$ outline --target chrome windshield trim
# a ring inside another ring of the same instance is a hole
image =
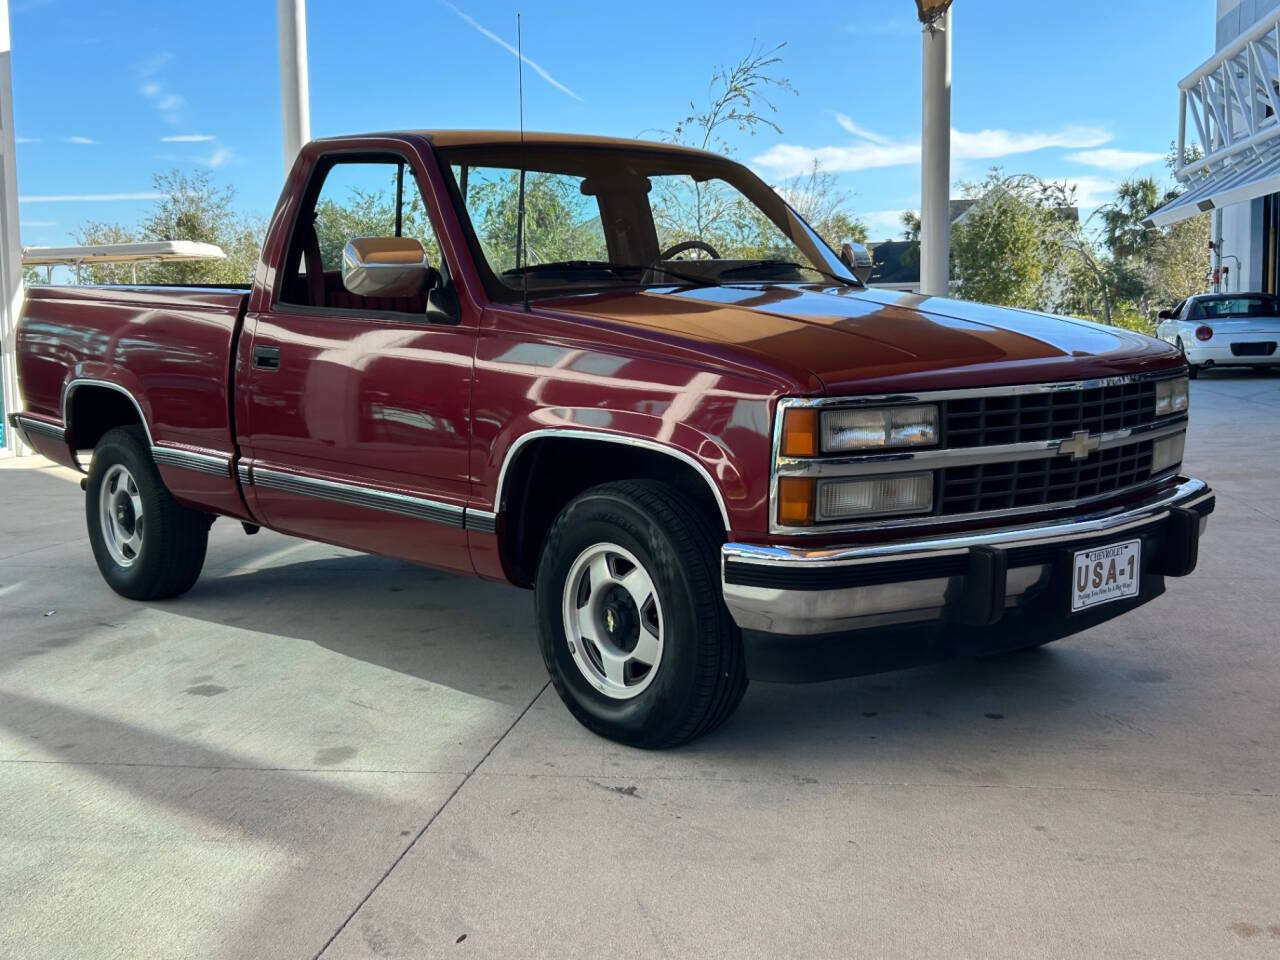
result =
[[[1072,437],[1063,435],[1049,440],[997,445],[921,450],[909,450],[832,458],[778,458],[777,469],[778,475],[825,478],[884,474],[928,468],[940,468],[1060,457],[1059,445]],[[1185,415],[1172,422],[1159,422],[1140,427],[1100,433],[1098,450],[1106,450],[1145,440],[1156,440],[1187,430],[1188,421]]]
[[[1206,483],[1195,478],[1182,478],[1174,490],[1151,502],[1126,510],[1113,510],[1083,517],[1069,517],[1056,521],[996,530],[888,544],[818,548],[730,543],[722,547],[722,559],[761,565],[805,565],[836,566],[962,554],[975,546],[1024,546],[1076,539],[1095,534],[1120,533],[1164,516],[1171,507],[1190,508],[1214,495]]]

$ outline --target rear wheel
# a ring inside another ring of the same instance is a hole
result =
[[[625,481],[592,488],[567,505],[554,524],[543,547],[535,588],[540,644],[553,684],[572,714],[591,731],[617,741],[646,748],[670,747],[690,740],[720,725],[734,711],[747,687],[741,637],[725,606],[718,581],[719,536],[689,497],[668,485],[652,481]]]
[[[1176,341],[1176,345],[1182,355],[1183,359],[1187,362],[1188,368],[1188,375],[1189,379],[1194,379],[1198,378],[1199,368],[1188,359],[1186,353],[1184,344],[1179,336]]]
[[[101,574],[113,591],[134,600],[162,599],[186,592],[197,580],[205,559],[210,516],[178,504],[167,490],[152,459],[142,429],[134,427],[111,429],[96,446],[86,486],[86,514],[90,543]]]

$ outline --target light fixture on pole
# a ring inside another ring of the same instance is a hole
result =
[[[950,162],[951,110],[951,0],[916,0],[919,18],[923,25],[922,164],[920,279],[922,293],[933,296],[948,296],[950,288]]]

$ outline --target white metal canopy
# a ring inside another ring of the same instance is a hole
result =
[[[1242,154],[1190,184],[1188,190],[1151,214],[1143,223],[1148,229],[1167,226],[1208,211],[1248,201],[1280,191],[1280,139],[1264,152]]]
[[[1185,193],[1154,212],[1143,224],[1149,228],[1167,226],[1200,213],[1251,200],[1280,190],[1280,10],[1264,16],[1254,27],[1209,59],[1181,81],[1176,177],[1189,187]],[[1188,162],[1186,153],[1188,128],[1198,136],[1201,156]]]
[[[227,255],[215,244],[179,240],[105,244],[59,247],[23,247],[22,252],[23,266],[44,266],[119,263],[134,263],[156,261],[174,262],[200,260],[222,260]]]

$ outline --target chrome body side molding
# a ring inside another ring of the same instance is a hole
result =
[[[152,459],[159,465],[184,469],[204,474],[226,478],[231,476],[231,459],[229,455],[211,452],[200,452],[169,446],[151,446]]]
[[[66,436],[66,430],[64,426],[37,419],[22,413],[12,413],[9,419],[11,424],[14,428],[27,435],[39,435],[59,441],[64,441]]]
[[[463,527],[465,510],[461,507],[407,494],[361,485],[314,478],[255,466],[252,470],[252,482],[254,486],[302,495],[342,504],[394,513],[455,527]]]
[[[496,533],[496,526],[497,514],[493,512],[471,508],[466,508],[465,515],[465,526],[468,531],[491,534]]]

